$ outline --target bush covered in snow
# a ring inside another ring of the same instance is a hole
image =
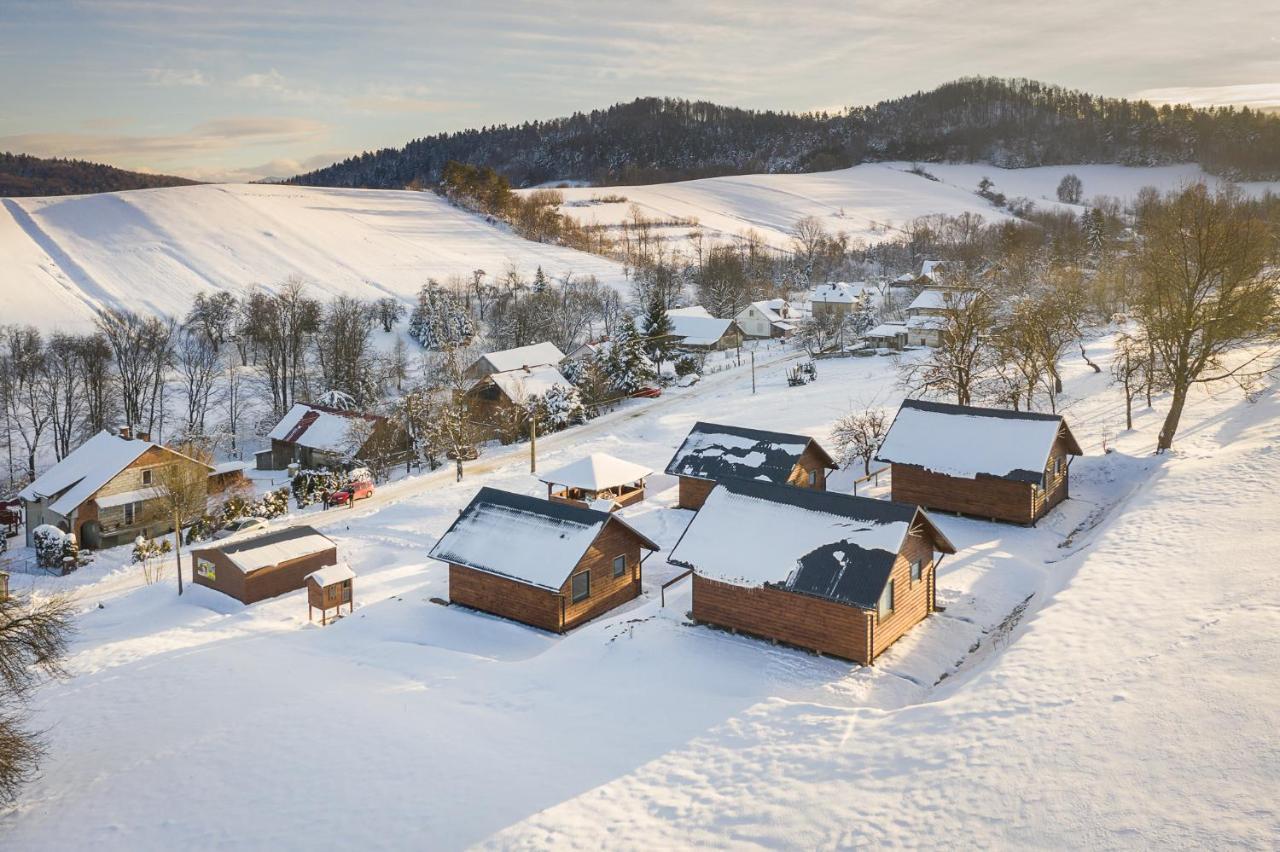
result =
[[[469,311],[454,294],[431,281],[419,291],[418,303],[411,314],[407,333],[428,350],[439,350],[448,346],[464,346],[469,344],[476,334],[474,321]]]
[[[586,421],[586,411],[577,387],[555,384],[541,396],[533,398],[526,405],[528,415],[536,418],[540,431],[546,432],[555,431]]]
[[[35,528],[32,533],[38,566],[51,568],[60,566],[67,553],[70,536],[59,528],[46,524]]]
[[[300,471],[292,478],[291,485],[292,495],[298,508],[302,508],[322,501],[325,495],[336,491],[347,481],[347,477],[341,473],[324,468],[317,470],[306,469]]]

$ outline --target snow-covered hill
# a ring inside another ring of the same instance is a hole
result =
[[[1056,166],[1009,170],[982,164],[923,164],[935,181],[910,172],[910,163],[865,164],[838,171],[803,174],[767,174],[714,178],[677,183],[599,188],[570,187],[562,190],[566,203],[561,210],[585,223],[615,225],[631,218],[633,204],[648,218],[662,221],[694,219],[708,238],[738,237],[751,229],[774,248],[788,248],[791,229],[799,218],[815,216],[831,231],[874,242],[896,233],[896,229],[916,217],[933,213],[959,214],[972,211],[994,221],[1008,216],[974,193],[980,179],[985,176],[994,181],[994,191],[1030,199],[1040,208],[1063,207],[1056,199],[1056,187],[1064,174],[1073,173],[1082,179],[1085,202],[1099,195],[1130,199],[1145,185],[1165,190],[1202,180],[1216,186],[1220,181],[1194,165],[1142,168],[1107,165]],[[1246,191],[1259,192],[1266,188],[1280,189],[1280,183],[1245,184]],[[668,236],[679,237],[689,232],[688,226],[663,229]],[[600,204],[594,200],[617,195],[627,200]]]
[[[527,241],[450,205],[432,193],[323,189],[248,184],[197,186],[68,197],[4,199],[0,217],[0,295],[4,322],[30,323],[42,327],[85,327],[100,306],[119,306],[171,315],[185,313],[196,291],[225,290],[240,293],[254,284],[273,285],[294,274],[303,276],[318,294],[348,294],[370,299],[390,295],[409,300],[428,278],[444,279],[482,269],[497,277],[512,263],[530,277],[539,264],[551,277],[565,273],[594,274],[607,284],[624,283],[620,265],[568,249]]]

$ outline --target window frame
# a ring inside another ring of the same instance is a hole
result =
[[[613,576],[615,579],[625,576],[628,568],[627,555],[624,553],[614,557],[613,562]],[[619,561],[621,561],[621,567],[619,567]]]
[[[895,610],[896,599],[896,592],[893,578],[889,578],[883,591],[877,603],[877,613],[878,619],[883,619],[892,615]],[[886,609],[886,597],[888,605]]]
[[[909,567],[910,573],[910,577],[912,584],[923,580],[925,560],[921,559],[916,559],[911,562]]]
[[[138,503],[134,502],[128,502],[123,505],[124,521],[124,526],[131,526],[136,522],[137,514],[135,507]]]
[[[817,469],[810,469],[808,472],[808,483],[810,487],[815,487],[818,483],[818,473]]]
[[[150,486],[154,484],[154,468],[146,468],[141,471],[142,484],[145,486]]]
[[[570,584],[570,595],[571,603],[577,603],[589,599],[591,595],[590,571],[588,570],[572,574]],[[577,579],[580,577],[585,577],[585,592],[579,596],[577,589]]]

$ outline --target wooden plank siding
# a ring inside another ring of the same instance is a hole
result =
[[[474,609],[517,621],[551,632],[561,632],[560,594],[497,575],[450,563],[449,568],[449,595],[451,602]]]
[[[193,583],[217,590],[248,604],[304,588],[306,576],[323,567],[337,564],[337,547],[330,547],[307,556],[245,574],[226,555],[216,548],[199,548],[191,550]],[[211,578],[201,573],[194,559],[200,559],[213,565],[215,576]]]
[[[155,487],[159,469],[172,464],[197,467],[204,471],[205,466],[181,456],[161,446],[152,446],[95,492],[76,512],[74,531],[80,541],[84,542],[83,527],[88,521],[97,521],[101,528],[104,546],[111,546],[107,542],[124,543],[141,534],[152,537],[172,531],[173,524],[162,499],[143,500],[137,504],[132,524],[126,522],[126,509],[124,505],[102,508],[95,501],[115,495]],[[144,483],[144,471],[152,471],[153,482],[149,485]]]

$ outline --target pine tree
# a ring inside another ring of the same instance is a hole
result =
[[[654,364],[658,374],[661,375],[661,366],[666,359],[671,347],[670,336],[673,330],[673,324],[669,316],[666,304],[659,293],[654,292],[649,299],[642,327],[645,351]]]
[[[656,377],[656,369],[645,353],[643,343],[632,318],[624,316],[614,343],[609,349],[605,364],[606,372],[615,391],[621,395],[630,395],[644,387]]]
[[[548,288],[548,280],[540,264],[536,270],[533,282],[532,288],[535,293],[540,294],[544,293]]]
[[[410,319],[408,334],[429,350],[439,350],[447,346],[468,345],[475,336],[475,323],[467,309],[455,295],[431,281],[421,289],[418,300]]]

